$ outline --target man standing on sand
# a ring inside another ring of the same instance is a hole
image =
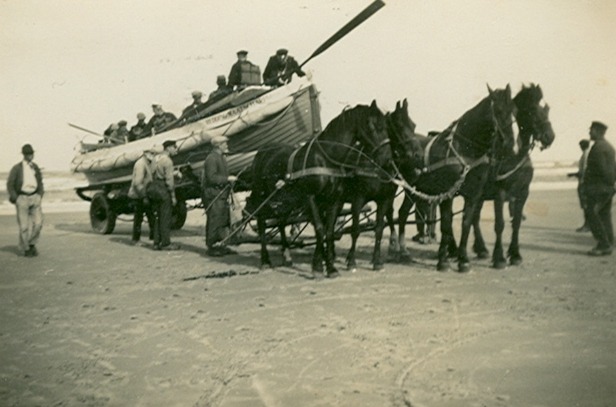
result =
[[[38,255],[36,245],[38,241],[42,227],[43,221],[42,207],[41,205],[44,189],[41,171],[37,165],[33,162],[34,150],[30,144],[25,144],[22,148],[22,152],[24,159],[13,167],[10,172],[7,182],[7,187],[10,202],[16,205],[17,219],[19,230],[19,246],[26,257],[34,257]]]
[[[154,162],[152,174],[153,180],[146,189],[154,214],[154,250],[178,250],[179,246],[170,242],[170,237],[172,209],[177,203],[175,193],[173,167],[173,162],[171,157],[177,153],[176,141],[168,140],[163,143],[163,152],[159,154]]]
[[[616,179],[616,164],[615,151],[611,144],[605,140],[606,125],[597,121],[593,121],[590,128],[590,138],[594,143],[588,155],[586,170],[584,176],[584,185],[589,211],[589,225],[593,236],[597,241],[597,246],[587,253],[592,256],[600,256],[611,255],[614,242],[611,214],[612,201]]]
[[[152,240],[154,236],[153,229],[154,221],[154,217],[152,212],[150,203],[146,195],[147,186],[153,181],[153,173],[152,166],[156,153],[153,149],[147,149],[144,153],[134,164],[131,184],[128,193],[128,197],[134,200],[134,212],[132,236],[131,244],[136,245],[140,245],[141,229],[144,212],[147,218],[150,232],[150,239]]]
[[[228,174],[227,164],[224,154],[228,152],[227,139],[223,136],[217,136],[211,140],[213,148],[205,160],[202,181],[203,201],[206,208],[206,238],[207,254],[210,256],[222,256],[236,253],[221,243],[228,236],[230,224],[230,216],[228,202],[229,191],[228,184],[237,180],[237,177]]]
[[[581,208],[583,209],[584,221],[583,225],[576,230],[576,232],[589,232],[590,228],[588,222],[588,208],[586,196],[584,189],[584,176],[586,169],[589,150],[590,145],[590,141],[586,139],[581,139],[579,145],[582,151],[582,155],[579,161],[577,172],[567,174],[568,177],[578,177],[578,185],[577,190]]]

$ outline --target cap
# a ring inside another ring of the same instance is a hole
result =
[[[158,108],[162,108],[162,105],[158,104],[152,104],[152,108],[154,109]]]
[[[603,123],[599,121],[593,121],[591,124],[591,129],[594,128],[595,128],[601,131],[606,131],[608,127],[608,126]]]
[[[238,56],[243,55],[247,55],[248,53],[248,51],[244,50],[239,50],[237,53]]]
[[[195,98],[199,98],[203,96],[202,92],[200,91],[193,91],[192,93],[192,97]]]
[[[214,136],[210,141],[211,144],[215,146],[217,146],[224,143],[228,141],[227,137],[223,136]]]
[[[127,125],[127,121],[126,120],[122,120],[118,122],[118,125],[121,126],[125,126]]]
[[[225,75],[218,75],[216,81],[217,84],[226,84],[226,79]]]
[[[138,119],[141,120],[145,119],[146,117],[144,113],[138,113],[137,116]]]
[[[580,140],[579,144],[581,148],[586,148],[590,145],[590,141],[587,139],[584,139]]]
[[[288,54],[288,50],[284,48],[282,48],[277,50],[276,55],[286,55]]]
[[[167,140],[163,142],[163,148],[165,148],[165,149],[170,146],[176,146],[176,141],[174,140]]]
[[[158,149],[154,146],[151,147],[146,149],[145,148],[144,153],[158,154]]]
[[[32,154],[35,152],[30,144],[24,144],[22,148],[22,154]]]

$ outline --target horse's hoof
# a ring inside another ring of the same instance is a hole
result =
[[[406,252],[402,252],[398,257],[398,262],[403,263],[407,263],[412,261],[412,258],[410,254]]]
[[[450,266],[449,262],[439,262],[437,265],[437,271],[442,272],[446,272],[450,270]]]
[[[375,264],[377,263],[373,264],[373,270],[376,271],[382,271],[384,269],[384,265],[382,264]]]
[[[500,261],[494,261],[492,267],[499,270],[505,269],[507,266],[507,265],[506,261],[502,260],[498,260]]]
[[[471,266],[470,263],[464,262],[460,262],[458,265],[458,272],[461,273],[466,273],[470,271],[471,270]]]
[[[261,269],[259,270],[267,270],[272,268],[272,267],[271,263],[263,263],[265,264],[261,264],[259,268]]]
[[[328,272],[325,277],[331,279],[335,278],[340,277],[340,275],[338,271],[334,268],[333,270],[329,271]]]
[[[347,271],[351,271],[355,272],[357,267],[355,262],[348,262],[346,266]]]
[[[511,257],[510,260],[510,264],[513,266],[517,266],[523,263],[522,257]]]
[[[487,251],[482,250],[477,252],[477,258],[480,259],[485,259],[489,258],[489,252]]]

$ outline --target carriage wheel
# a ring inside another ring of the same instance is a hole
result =
[[[182,228],[185,223],[187,216],[187,209],[185,201],[178,201],[176,205],[172,208],[172,212],[171,229],[174,230],[178,230]]]
[[[98,192],[93,197],[90,206],[90,218],[92,229],[96,232],[102,234],[111,234],[115,227],[116,219],[116,215],[111,208],[110,202],[103,192]]]

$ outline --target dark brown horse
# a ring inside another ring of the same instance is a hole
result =
[[[261,240],[261,266],[271,265],[266,245],[265,226],[266,219],[277,218],[285,252],[284,226],[294,211],[306,212],[314,227],[316,242],[312,263],[313,272],[323,272],[323,261],[325,261],[325,276],[333,277],[338,275],[334,262],[334,227],[339,208],[342,202],[343,180],[354,175],[359,161],[367,157],[381,168],[391,161],[391,150],[384,147],[388,142],[385,117],[374,102],[369,106],[361,105],[345,110],[337,117],[330,122],[323,132],[296,150],[287,146],[270,146],[259,151],[255,157],[252,168],[253,183],[251,195],[247,204],[248,212],[255,211]],[[285,254],[285,258],[290,262],[290,257]]]
[[[360,233],[360,225],[359,221],[361,210],[367,202],[374,201],[377,206],[376,213],[375,236],[374,247],[372,259],[373,269],[378,270],[383,269],[383,262],[381,258],[381,243],[386,217],[391,231],[391,236],[395,236],[393,213],[393,204],[398,186],[393,181],[397,174],[394,164],[416,166],[421,160],[422,149],[414,134],[415,124],[408,115],[408,104],[406,98],[402,103],[398,102],[394,111],[386,114],[387,132],[390,141],[389,145],[383,147],[391,150],[393,161],[388,163],[383,167],[376,167],[374,162],[366,157],[357,166],[362,170],[356,173],[354,177],[344,181],[344,200],[352,204],[352,226],[351,230],[352,244],[346,259],[347,269],[355,271],[356,265],[355,255],[357,239]],[[410,178],[407,182],[412,182],[415,180]]]
[[[457,251],[458,271],[465,272],[471,270],[466,248],[471,225],[492,165],[511,152],[514,144],[512,126],[515,106],[511,97],[511,91],[509,85],[505,89],[495,90],[489,89],[489,95],[462,116],[447,129],[434,137],[419,137],[425,151],[424,155],[425,167],[421,176],[413,185],[407,185],[407,204],[403,204],[399,212],[399,225],[402,232],[414,200],[421,199],[426,201],[439,203],[441,221],[441,240],[439,248],[437,270],[444,271],[449,269],[448,255],[455,246],[452,223],[453,219],[452,203],[454,195],[463,195],[464,201],[461,241]],[[405,236],[399,237],[400,245]]]
[[[483,201],[488,200],[494,200],[495,226],[496,240],[492,258],[492,266],[499,269],[505,268],[507,264],[503,249],[502,234],[505,226],[503,207],[506,201],[510,202],[512,217],[512,234],[508,254],[509,260],[512,265],[519,265],[522,261],[519,248],[519,232],[523,216],[523,209],[529,194],[529,188],[534,172],[530,154],[535,144],[539,143],[542,150],[549,147],[553,143],[555,136],[549,118],[549,105],[541,106],[543,95],[540,86],[532,84],[528,87],[523,86],[522,90],[515,96],[514,101],[517,109],[516,118],[519,134],[517,138],[517,152],[502,160],[491,170],[484,192],[483,199],[479,204],[473,224],[475,239],[473,247],[479,258],[485,258],[489,256],[480,228],[480,217]]]

